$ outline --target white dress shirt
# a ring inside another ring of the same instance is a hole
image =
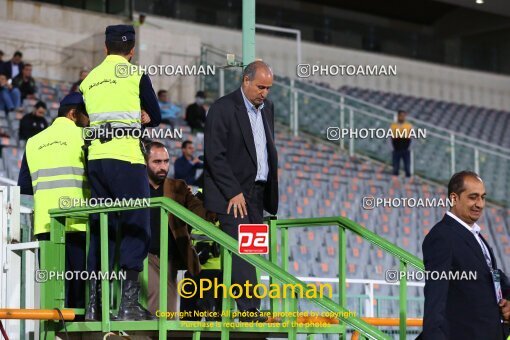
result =
[[[247,110],[250,122],[255,145],[257,162],[257,172],[255,181],[267,181],[269,170],[268,158],[267,143],[263,121],[262,114],[261,112],[264,106],[264,102],[257,108],[248,100],[241,89],[242,96]]]
[[[458,217],[449,211],[445,213],[454,219],[466,228],[472,233],[479,244],[489,267],[492,269],[492,260],[490,256],[490,253],[487,247],[480,237],[480,228],[475,222],[472,227],[467,224],[462,220]]]

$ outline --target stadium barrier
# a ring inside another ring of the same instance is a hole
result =
[[[392,255],[398,259],[400,263],[400,272],[407,272],[408,264],[422,271],[425,269],[423,263],[420,259],[395,245],[371,231],[352,221],[344,217],[328,217],[324,218],[310,218],[300,219],[270,220],[270,235],[271,249],[276,249],[278,242],[278,229],[280,229],[280,236],[282,269],[288,272],[289,264],[288,258],[289,238],[288,233],[290,228],[314,227],[335,225],[338,227],[339,271],[338,281],[340,289],[338,304],[342,307],[346,306],[346,279],[347,258],[346,253],[347,249],[346,242],[346,230],[350,231]],[[405,339],[407,331],[407,278],[403,277],[400,281],[399,289],[400,321],[399,328],[400,339]],[[271,262],[278,263],[278,254],[275,252],[270,252]],[[278,310],[277,301],[272,300],[272,310]]]
[[[296,339],[297,334],[345,334],[348,326],[358,331],[365,337],[373,339],[389,339],[387,335],[352,314],[345,308],[346,288],[346,229],[351,231],[398,258],[401,270],[405,271],[409,264],[423,271],[423,264],[419,259],[348,219],[340,217],[289,220],[270,220],[270,262],[261,256],[239,255],[259,270],[268,273],[272,283],[300,285],[305,292],[309,290],[304,283],[288,272],[288,228],[310,227],[329,225],[337,225],[339,229],[339,279],[340,292],[337,303],[327,297],[315,297],[308,300],[325,311],[337,314],[339,324],[331,324],[326,327],[285,327],[265,324],[261,327],[237,327],[233,329],[228,326],[233,321],[230,313],[222,318],[220,326],[207,327],[193,322],[162,319],[151,321],[112,321],[106,318],[99,322],[66,322],[67,332],[157,331],[160,339],[166,339],[168,331],[177,331],[191,333],[196,340],[202,332],[221,332],[221,339],[228,339],[231,333],[243,332],[280,334],[284,333],[291,339]],[[51,222],[50,240],[41,242],[41,270],[64,271],[65,234],[64,230],[65,218],[72,217],[86,218],[93,213],[98,213],[100,217],[101,247],[101,272],[108,272],[107,238],[108,224],[108,213],[134,208],[106,208],[102,207],[88,208],[81,207],[64,210],[56,209],[50,210]],[[153,198],[150,207],[161,209],[161,262],[168,262],[168,214],[170,213],[197,229],[222,246],[223,282],[229,288],[231,284],[231,264],[232,254],[238,254],[238,242],[177,203],[167,198]],[[50,280],[41,284],[41,308],[48,309],[58,308],[64,310],[64,280]],[[297,322],[298,302],[296,298],[283,300],[275,299],[270,300],[270,313],[282,312],[290,314],[283,319],[290,322]],[[400,283],[400,338],[404,339],[406,335],[406,325],[407,283],[405,279]],[[54,322],[43,321],[41,325],[41,338],[46,337],[53,340],[57,334],[63,331],[62,326]],[[160,310],[166,310],[167,293],[166,291],[168,274],[166,266],[162,266],[160,276]],[[110,288],[107,278],[103,278],[102,301],[110,301]],[[233,300],[228,293],[223,299],[223,310],[233,310]],[[111,308],[110,303],[102,303],[102,315],[110,315]],[[279,262],[277,253],[278,231],[281,238],[281,259]],[[84,315],[84,309],[74,309],[75,315]],[[113,288],[113,301],[118,293],[118,287]]]

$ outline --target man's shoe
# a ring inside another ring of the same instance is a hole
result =
[[[136,321],[141,320],[154,320],[155,318],[150,312],[140,305],[138,301],[140,289],[140,284],[138,281],[130,280],[124,280],[122,287],[121,301],[118,314],[116,320],[119,321],[123,321],[132,320]]]
[[[261,315],[261,313],[258,309],[254,308],[255,309],[244,310],[246,311],[240,311],[239,322],[247,322],[264,323],[268,321],[268,317],[266,316]]]
[[[91,279],[90,286],[90,290],[89,301],[88,305],[86,309],[85,317],[85,321],[101,321],[101,282],[95,279]]]

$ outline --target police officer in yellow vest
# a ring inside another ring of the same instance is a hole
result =
[[[149,121],[148,126],[159,126],[161,117],[157,99],[148,76],[142,75],[130,61],[134,54],[135,32],[132,25],[116,25],[106,27],[105,36],[106,57],[102,63],[92,70],[80,85],[90,120],[90,128],[84,135],[85,139],[92,139],[88,148],[88,174],[92,198],[127,199],[150,198],[148,178],[139,138],[131,132],[140,131],[143,122]],[[126,272],[126,279],[122,284],[122,294],[117,320],[147,320],[155,318],[138,303],[140,289],[139,274],[143,268],[143,262],[148,253],[150,237],[149,209],[136,209],[109,215],[109,241],[110,271],[113,267],[116,228],[120,228],[121,233],[120,254],[120,268]],[[91,218],[91,237],[87,263],[89,271],[99,271],[100,249],[100,239],[98,215]],[[85,320],[101,320],[100,295],[100,282],[91,279],[90,301],[85,314]],[[142,109],[147,112],[148,118],[142,113]]]
[[[82,96],[78,93],[73,93],[68,95],[61,101],[58,116],[51,126],[31,138],[27,142],[18,180],[21,194],[34,195],[34,233],[38,240],[49,240],[50,220],[49,209],[70,207],[74,202],[81,202],[90,195],[85,174],[85,157],[83,149],[82,128],[88,124],[88,118]],[[65,259],[67,271],[85,271],[85,236],[86,220],[66,219],[66,254]],[[66,307],[85,308],[85,284],[83,280],[66,280]]]

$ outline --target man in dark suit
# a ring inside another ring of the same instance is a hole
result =
[[[463,171],[453,175],[448,185],[448,195],[453,205],[441,221],[434,226],[426,237],[422,246],[426,271],[444,273],[476,273],[476,280],[461,279],[453,280],[442,279],[434,280],[427,278],[425,286],[425,307],[423,331],[421,338],[434,340],[449,339],[505,339],[508,334],[508,326],[502,322],[510,317],[509,304],[503,297],[510,297],[510,287],[506,276],[497,266],[496,258],[490,246],[480,233],[480,227],[475,223],[481,216],[485,203],[486,192],[483,182],[475,172]]]
[[[12,79],[16,77],[17,75],[21,73],[22,69],[23,69],[22,54],[20,51],[16,51],[13,55],[13,57],[8,61],[7,61],[0,65],[0,73],[1,73],[5,74],[8,79]]]
[[[275,215],[278,207],[277,153],[274,141],[274,114],[272,102],[266,99],[273,81],[273,73],[269,66],[260,60],[248,64],[243,72],[241,88],[217,100],[210,108],[206,119],[204,144],[205,148],[204,191],[206,209],[217,213],[222,230],[237,240],[239,224],[263,223],[263,210]],[[232,262],[233,266],[232,283],[237,283],[243,286],[246,282],[257,285],[256,269],[234,254]],[[239,311],[250,311],[255,317],[240,318],[240,321],[266,321],[257,313],[261,302],[250,293],[253,298],[246,298],[247,291],[236,301]]]

